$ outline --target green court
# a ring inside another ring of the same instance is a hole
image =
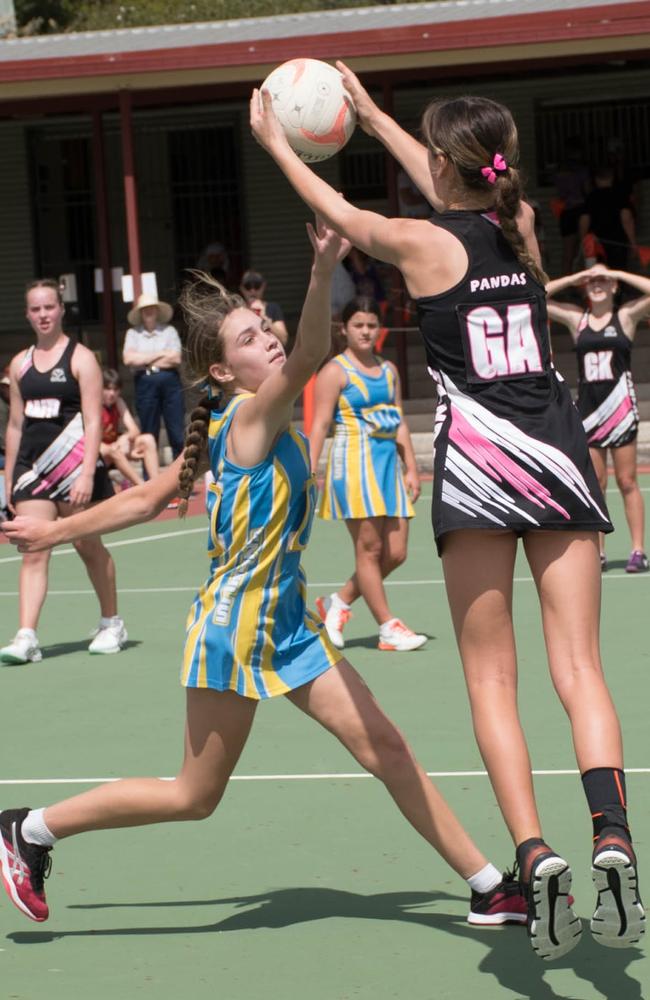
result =
[[[260,706],[253,732],[224,801],[211,819],[201,822],[95,834],[58,844],[47,888],[52,917],[44,926],[31,923],[3,898],[0,902],[0,1000],[175,998],[237,1000],[438,1000],[444,998],[560,998],[636,1000],[650,995],[650,971],[642,950],[610,951],[593,943],[587,927],[594,900],[589,871],[591,828],[566,723],[549,681],[534,587],[523,559],[518,567],[515,593],[522,703],[546,837],[572,861],[577,911],[586,923],[580,947],[558,963],[547,966],[534,956],[520,927],[485,931],[467,926],[468,893],[464,884],[405,823],[378,782],[366,776],[331,737],[281,699]],[[38,633],[45,653],[41,664],[1,669],[0,806],[45,805],[102,779],[145,774],[173,776],[181,759],[184,700],[178,679],[186,610],[207,569],[202,518],[146,524],[111,537],[130,644],[118,657],[90,657],[85,636],[96,623],[97,607],[77,556],[63,551],[51,560],[50,592]],[[513,851],[473,739],[465,692],[429,522],[429,483],[412,528],[409,559],[390,581],[391,607],[415,629],[431,636],[425,649],[409,654],[377,653],[375,627],[366,608],[359,604],[347,629],[346,653],[398,724],[484,851],[500,867],[512,865]],[[609,507],[618,530],[609,540],[610,571],[603,578],[603,655],[625,732],[631,818],[641,865],[641,889],[650,895],[650,756],[648,745],[650,575],[625,575],[628,539],[620,498],[612,487]],[[317,521],[305,561],[312,599],[342,581],[351,565],[351,547],[344,526]],[[3,640],[16,628],[18,561],[13,548],[0,546]]]

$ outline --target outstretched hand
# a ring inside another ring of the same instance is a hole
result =
[[[13,520],[0,522],[0,528],[12,544],[17,546],[19,552],[28,552],[41,551],[52,547],[54,541],[52,537],[56,522],[48,521],[23,515],[15,517]]]
[[[316,266],[320,266],[332,272],[336,266],[349,252],[352,244],[347,239],[328,227],[320,217],[316,216],[315,225],[307,222],[307,232],[314,251],[314,262]]]
[[[284,148],[290,148],[285,134],[276,116],[272,106],[272,97],[269,91],[255,88],[250,99],[250,125],[253,136],[262,147],[272,154],[274,149]]]
[[[344,87],[352,102],[356,111],[359,124],[364,131],[371,135],[375,135],[375,123],[377,118],[381,113],[380,109],[367,92],[354,72],[347,67],[342,61],[336,60],[336,67],[342,75]]]

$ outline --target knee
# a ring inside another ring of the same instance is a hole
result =
[[[223,796],[224,788],[213,788],[209,789],[201,788],[187,788],[177,779],[176,811],[175,811],[176,819],[180,821],[198,821],[207,819],[213,814]]]
[[[86,538],[77,540],[73,542],[74,548],[85,563],[92,562],[102,558],[110,558],[110,554],[98,537],[93,538]]]
[[[621,475],[616,477],[617,485],[621,493],[624,497],[629,496],[637,492],[638,486],[636,476],[632,475]]]
[[[367,562],[380,563],[382,556],[382,546],[381,541],[376,542],[362,542],[357,549],[357,558]]]
[[[604,683],[602,668],[599,656],[595,654],[585,654],[585,655],[573,658],[564,663],[561,669],[553,671],[553,683],[557,694],[564,705],[571,704],[576,697],[582,702],[589,690]]]
[[[388,723],[378,731],[369,733],[369,740],[368,745],[359,757],[359,763],[370,773],[382,781],[395,780],[401,773],[412,770],[414,762],[412,752],[407,742],[397,728]]]
[[[400,547],[398,548],[394,548],[385,553],[384,560],[384,565],[387,572],[391,572],[400,567],[406,561],[407,552],[405,547]]]

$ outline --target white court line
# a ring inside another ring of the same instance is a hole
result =
[[[248,775],[232,775],[231,781],[266,782],[330,780],[368,779],[374,776],[366,772],[357,772],[343,773],[332,773]],[[112,783],[123,779],[116,777],[102,778],[59,778],[37,779],[0,779],[0,786],[70,785],[79,784],[97,784]],[[436,771],[426,772],[429,777],[438,778],[452,778],[487,777],[487,772],[483,770],[473,770],[471,771]],[[532,771],[533,776],[578,776],[581,772],[576,769],[537,769]],[[626,774],[650,774],[650,768],[625,768]],[[158,780],[173,781],[174,777],[162,777]]]
[[[164,532],[132,539],[121,540],[113,542],[104,542],[107,548],[112,548],[140,544],[146,542],[195,534],[207,532],[208,527],[207,523],[200,528],[183,529],[171,532]],[[52,556],[61,556],[75,553],[77,551],[73,547],[65,548],[55,548],[52,552]],[[0,564],[5,563],[21,561],[22,555],[12,557],[0,558]]]
[[[150,593],[154,594],[171,593],[196,593],[198,586],[182,586],[184,587],[118,588],[118,594],[143,594]],[[385,580],[383,585],[387,587],[404,586],[430,586],[434,585],[443,586],[445,581],[441,579],[425,579],[421,580]],[[55,596],[94,596],[95,592],[91,588],[81,590],[48,590],[48,597]],[[613,580],[626,580],[637,579],[638,577],[650,579],[650,574],[609,573],[603,576],[603,582],[609,582]],[[342,586],[345,581],[326,581],[306,584],[309,589],[321,589],[333,587],[338,588]],[[513,577],[513,583],[533,583],[533,577]],[[19,597],[18,591],[0,591],[0,597]]]

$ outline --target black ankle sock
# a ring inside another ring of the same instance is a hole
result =
[[[630,834],[627,819],[626,783],[624,770],[603,767],[588,770],[582,776],[582,781],[592,817],[594,840],[605,830],[623,831],[629,839]]]

